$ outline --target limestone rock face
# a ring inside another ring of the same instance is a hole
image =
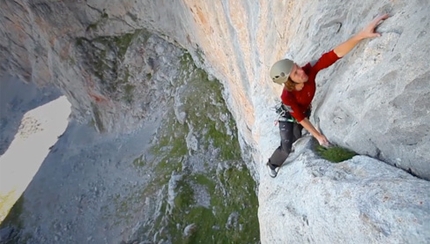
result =
[[[321,88],[319,93],[314,102],[315,113],[319,125],[332,141],[352,149],[359,153],[377,158],[425,179],[430,180],[429,154],[430,128],[430,112],[429,108],[430,90],[429,84],[430,78],[429,66],[424,64],[430,62],[430,49],[425,47],[430,37],[428,31],[430,24],[430,18],[427,14],[430,8],[428,3],[418,1],[408,3],[404,5],[387,5],[382,8],[393,16],[376,29],[382,36],[376,39],[365,41],[336,65],[333,70],[328,70],[320,75],[319,80]],[[344,15],[335,19],[339,23],[347,23],[348,16]],[[352,30],[354,26],[342,25],[338,35],[344,30]],[[332,32],[334,27],[330,27]],[[350,6],[354,8],[359,6]]]
[[[22,80],[40,85],[54,85],[60,88],[72,104],[74,118],[82,121],[91,120],[99,131],[133,130],[146,115],[159,112],[161,108],[154,104],[146,104],[148,97],[166,98],[161,91],[174,75],[167,70],[158,70],[159,64],[176,66],[180,63],[170,63],[166,54],[174,51],[158,40],[164,39],[188,50],[198,65],[222,82],[225,88],[224,97],[236,122],[243,154],[257,181],[262,183],[260,191],[260,213],[266,213],[274,206],[287,209],[289,213],[288,229],[297,229],[312,242],[333,241],[323,230],[330,229],[341,239],[348,235],[344,223],[320,213],[315,205],[310,205],[306,211],[299,210],[301,194],[292,202],[280,206],[273,197],[265,196],[267,175],[263,165],[279,143],[278,129],[272,125],[276,116],[272,108],[280,99],[281,88],[270,81],[267,70],[279,58],[290,57],[301,65],[313,60],[353,35],[380,13],[389,13],[390,17],[376,29],[382,36],[359,44],[352,52],[317,76],[317,93],[313,103],[312,122],[334,143],[378,159],[430,181],[430,86],[430,51],[428,47],[430,20],[430,3],[422,0],[378,1],[374,0],[350,2],[338,1],[197,1],[193,0],[171,1],[94,0],[80,1],[17,0],[0,2],[0,75],[10,74],[19,76]],[[326,166],[321,176],[305,173],[313,161],[292,164],[305,179],[291,177],[282,183],[278,178],[276,192],[271,193],[287,201],[291,184],[306,192],[308,188],[320,198],[319,204],[328,196],[327,204],[340,213],[339,218],[351,222],[359,241],[393,240],[399,235],[419,242],[430,235],[420,227],[429,225],[429,220],[422,217],[414,225],[417,201],[426,183],[418,183],[418,188],[411,188],[411,178],[402,172],[366,157],[357,157],[342,166]],[[268,239],[270,215],[260,214],[263,242],[275,239]],[[400,220],[393,216],[397,205],[408,209]],[[327,220],[327,224],[311,225],[313,229],[307,228],[302,212],[310,224]],[[412,225],[416,233],[403,229],[403,220]],[[378,217],[379,211],[387,211],[389,217],[383,219]],[[333,180],[336,172],[349,179]],[[428,195],[424,192],[423,206],[428,206]],[[280,241],[287,236],[281,233],[285,228],[278,232]],[[344,205],[332,199],[336,192],[339,199]],[[385,193],[392,201],[383,202]],[[356,195],[355,188],[360,188],[361,195]],[[191,136],[187,143],[195,145]],[[397,187],[389,190],[394,181]],[[350,205],[354,205],[353,212],[349,212]],[[377,182],[368,185],[364,182]]]
[[[416,243],[427,243],[430,239],[430,201],[429,182],[412,176],[408,173],[366,156],[358,156],[338,164],[331,163],[316,156],[311,149],[313,143],[308,136],[299,140],[296,144],[296,151],[286,165],[281,168],[276,178],[265,177],[260,182],[259,199],[260,203],[259,210],[261,237],[261,243]]]
[[[426,1],[399,1],[387,3],[376,1],[345,4],[339,0],[328,3],[311,1],[260,3],[240,2],[163,1],[149,2],[123,1],[77,1],[72,3],[43,1],[2,1],[1,54],[1,73],[12,73],[27,81],[40,84],[53,83],[60,87],[72,103],[75,117],[79,119],[92,119],[100,131],[107,130],[130,129],[139,124],[144,99],[138,99],[146,88],[147,79],[156,71],[157,61],[155,57],[148,58],[145,46],[148,36],[154,33],[189,50],[200,65],[223,82],[226,88],[225,98],[237,121],[240,135],[252,149],[255,162],[265,161],[277,140],[277,130],[267,126],[275,117],[270,108],[279,100],[280,88],[270,82],[267,71],[277,59],[287,56],[303,64],[318,57],[355,33],[379,13],[386,12],[392,16],[377,29],[383,37],[363,42],[350,54],[318,76],[317,81],[319,88],[313,105],[316,123],[332,142],[349,148],[359,153],[376,157],[426,179],[430,179],[429,148],[429,89],[427,85],[429,78],[429,51],[427,47],[430,7]],[[162,60],[163,47],[157,47],[156,56]],[[172,74],[159,74],[166,78]]]
[[[18,76],[21,80],[42,85],[53,84],[61,89],[73,106],[73,117],[81,121],[92,120],[99,131],[128,131],[138,126],[143,117],[147,117],[147,113],[154,113],[153,106],[146,104],[149,96],[157,96],[165,82],[174,82],[170,79],[175,76],[169,69],[159,71],[160,64],[169,62],[169,54],[176,51],[161,41],[160,35],[170,34],[168,32],[156,34],[157,29],[161,28],[166,21],[158,19],[165,3],[161,2],[142,4],[134,1],[116,2],[91,1],[55,2],[43,1],[2,1],[0,13],[2,23],[0,44],[1,46],[0,75],[9,74]],[[168,26],[173,28],[172,23],[181,21],[170,21]],[[176,6],[169,5],[168,10],[173,10]],[[179,62],[170,64],[178,67]],[[155,21],[160,24],[151,25]],[[142,20],[141,15],[147,18]]]

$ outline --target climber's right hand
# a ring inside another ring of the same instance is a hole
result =
[[[326,147],[326,148],[330,146],[330,143],[326,137],[322,134],[321,134],[316,138],[321,146]]]

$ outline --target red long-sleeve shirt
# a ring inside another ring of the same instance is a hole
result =
[[[281,96],[282,102],[291,110],[290,113],[298,122],[302,121],[305,117],[305,113],[307,109],[309,109],[316,90],[316,86],[315,79],[318,72],[323,69],[328,67],[337,61],[339,58],[332,49],[330,52],[324,53],[314,65],[312,65],[309,63],[302,67],[304,71],[308,76],[308,81],[304,83],[303,89],[299,91],[295,90],[291,92],[284,88]]]

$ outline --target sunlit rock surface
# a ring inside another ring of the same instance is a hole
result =
[[[225,100],[236,122],[244,159],[257,182],[263,182],[268,177],[263,164],[278,145],[278,130],[272,123],[276,116],[272,108],[279,100],[281,88],[270,82],[267,71],[277,59],[288,56],[303,64],[318,57],[355,33],[379,13],[388,13],[392,16],[376,29],[383,35],[379,38],[364,41],[349,54],[317,77],[318,90],[314,102],[312,120],[332,142],[383,161],[424,179],[430,180],[429,147],[430,127],[429,48],[430,5],[425,1],[372,1],[345,3],[341,0],[316,2],[310,1],[295,2],[291,1],[260,2],[240,1],[150,1],[145,3],[137,1],[76,1],[72,3],[44,1],[19,1],[2,1],[0,13],[2,24],[0,28],[1,73],[18,75],[23,80],[40,84],[54,84],[62,90],[72,104],[73,117],[80,121],[92,121],[99,131],[129,131],[139,126],[142,119],[158,111],[156,104],[148,106],[144,103],[149,96],[157,96],[159,89],[148,93],[147,82],[152,80],[171,82],[172,70],[157,70],[157,60],[147,58],[146,53],[154,54],[164,62],[163,55],[171,49],[159,45],[155,38],[161,37],[188,50],[197,64],[223,83]],[[260,199],[260,212],[270,205],[270,200]],[[195,148],[195,141],[191,134],[186,141],[190,148]],[[350,220],[358,225],[366,220],[359,216]],[[186,118],[178,109],[177,120],[184,122]],[[354,162],[361,161],[365,166],[368,158],[357,157]],[[406,198],[415,192],[398,192]],[[362,175],[362,182],[371,176]],[[293,183],[306,187],[301,181]],[[262,225],[267,221],[260,215]],[[372,168],[377,176],[379,168]],[[319,232],[309,232],[317,237]]]
[[[401,170],[366,156],[356,156],[349,160],[336,164],[324,160],[319,157],[311,150],[314,146],[309,137],[305,137],[296,143],[295,150],[287,164],[282,167],[276,179],[266,177],[260,181],[259,196],[260,205],[259,213],[261,236],[261,243],[413,243],[427,243],[430,239],[430,182],[415,177]]]

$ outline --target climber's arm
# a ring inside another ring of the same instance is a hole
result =
[[[373,38],[378,37],[381,35],[379,33],[375,32],[375,29],[379,23],[383,20],[387,19],[389,16],[388,14],[384,14],[377,17],[358,33],[346,41],[334,48],[334,51],[338,57],[342,57],[346,55],[348,53],[361,41],[368,38]]]
[[[326,137],[315,128],[307,118],[305,118],[299,122],[300,124],[316,138],[320,145],[325,146],[325,147],[329,146],[329,142]]]

